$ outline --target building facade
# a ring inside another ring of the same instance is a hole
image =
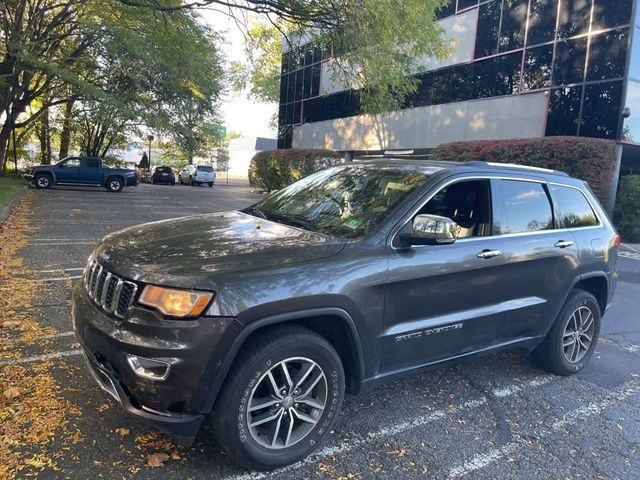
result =
[[[359,91],[336,81],[332,71],[334,60],[330,50],[309,44],[294,48],[283,47],[278,148],[328,148],[339,151],[377,153],[387,150],[408,149],[425,152],[442,143],[467,140],[520,138],[560,135],[573,135],[640,142],[640,20],[634,14],[634,0],[455,0],[439,12],[439,21],[452,45],[452,53],[444,60],[420,59],[426,71],[416,75],[420,80],[418,91],[407,98],[403,110],[377,115],[360,115]],[[623,125],[621,115],[625,106],[630,108],[631,115]]]

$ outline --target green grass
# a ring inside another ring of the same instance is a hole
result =
[[[23,187],[26,183],[26,181],[20,179],[16,179],[5,177],[0,177],[0,210],[9,202],[9,200],[13,197],[14,193]]]

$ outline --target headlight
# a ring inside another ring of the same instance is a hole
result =
[[[201,314],[207,306],[213,297],[213,293],[165,288],[151,285],[147,285],[140,296],[139,303],[155,308],[166,315],[181,317],[188,317],[197,316]]]

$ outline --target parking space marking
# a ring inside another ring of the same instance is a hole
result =
[[[635,260],[640,260],[640,253],[632,252],[619,252],[618,255],[620,257],[627,258]]]
[[[549,428],[536,432],[537,440],[542,439],[558,431],[581,422],[586,418],[602,414],[607,408],[627,399],[635,394],[640,393],[640,386],[635,379],[624,384],[623,388],[610,394],[605,395],[602,400],[595,401],[567,413],[560,419],[551,424]],[[457,478],[474,473],[498,461],[522,448],[527,448],[531,446],[522,441],[515,441],[506,444],[496,449],[476,455],[470,460],[462,464],[451,469],[449,473],[449,478]]]
[[[39,273],[52,273],[59,272],[76,271],[80,271],[84,270],[84,267],[75,267],[71,268],[54,269],[46,270],[42,270],[36,271]]]
[[[415,428],[421,427],[464,411],[476,409],[488,403],[488,399],[483,396],[446,409],[437,410],[427,414],[419,416],[411,420],[387,427],[383,427],[375,432],[369,432],[364,438],[349,442],[344,441],[334,446],[330,446],[320,449],[301,461],[289,466],[267,473],[248,473],[228,477],[224,480],[259,480],[277,478],[281,475],[293,472],[306,465],[310,465],[320,462],[324,457],[339,455],[369,443],[373,440],[404,433]],[[529,388],[534,388],[549,382],[554,376],[544,375],[520,384],[516,384],[493,390],[490,394],[502,398],[510,396]]]
[[[65,357],[80,355],[83,353],[83,349],[74,349],[70,350],[35,356],[26,357],[17,359],[10,360],[0,361],[0,367],[12,365],[31,363],[50,360]]]

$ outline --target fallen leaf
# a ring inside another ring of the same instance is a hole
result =
[[[0,322],[0,327],[5,328],[16,328],[20,326],[21,324],[21,322],[17,321],[5,321],[1,323]]]
[[[33,457],[33,458],[25,460],[25,464],[29,465],[35,468],[39,468],[41,469],[45,467],[47,463],[43,461],[38,459],[37,457]]]
[[[165,453],[157,453],[151,454],[147,457],[147,466],[154,468],[159,467],[163,467],[165,462],[171,457]]]
[[[15,387],[10,387],[12,388],[9,388],[3,392],[3,396],[8,400],[11,401],[20,396],[21,394],[20,390],[19,389]]]
[[[181,458],[179,454],[178,453],[174,451],[175,452],[171,452],[170,457],[173,460],[181,460]]]
[[[130,433],[130,429],[124,427],[120,427],[114,430],[122,439]]]

